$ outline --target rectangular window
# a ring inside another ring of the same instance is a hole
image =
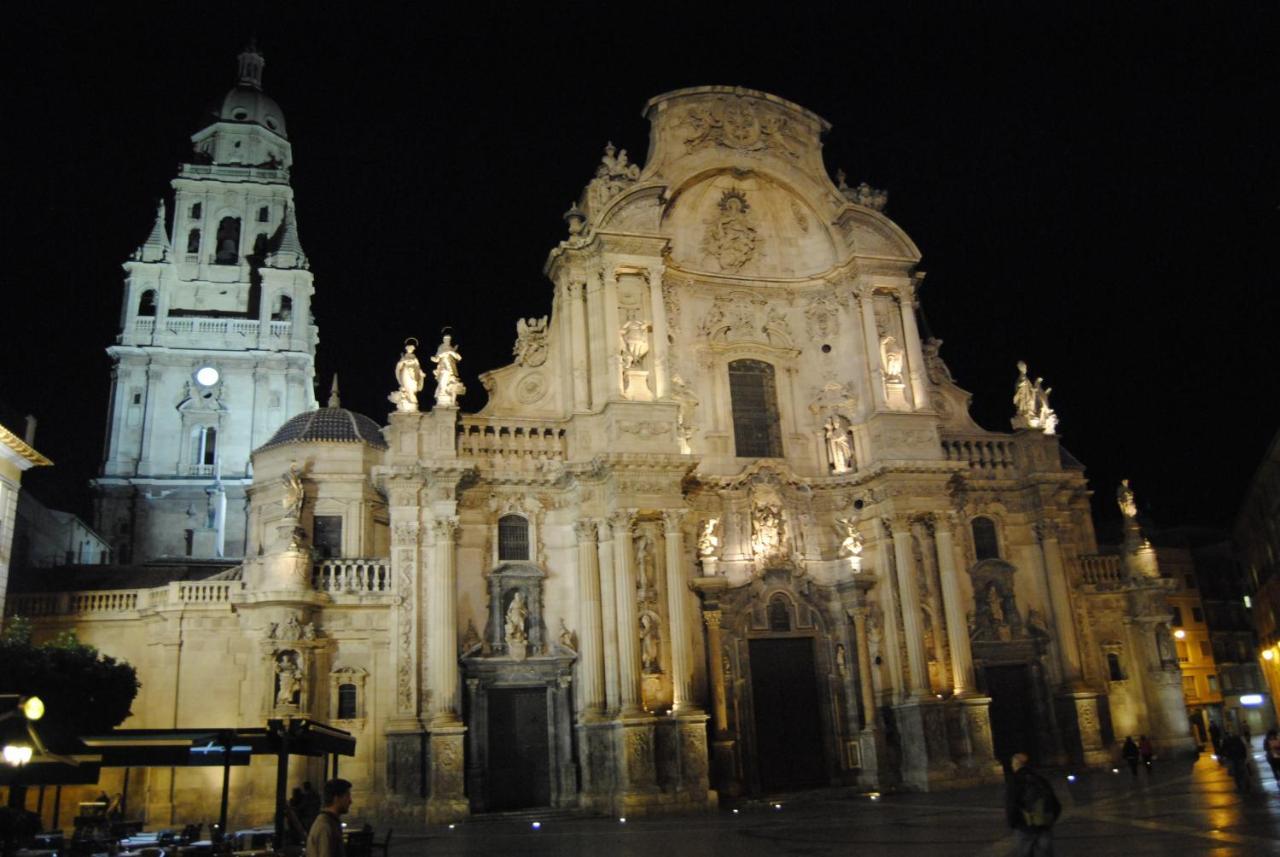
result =
[[[735,454],[740,457],[764,457],[777,458],[783,455],[773,367],[768,363],[752,360],[737,360],[729,364],[730,392],[735,442]]]
[[[261,206],[258,212],[258,222],[264,223],[269,222],[270,216],[270,210],[268,206]]]
[[[1187,645],[1184,641],[1176,641],[1175,644],[1179,663],[1185,663],[1189,661],[1189,657]]]
[[[1215,694],[1219,692],[1218,676],[1213,675],[1207,676],[1208,688],[1210,694]]]
[[[337,719],[344,720],[356,719],[358,710],[357,705],[357,696],[358,690],[355,684],[346,683],[339,686],[338,691],[338,706]]]
[[[1183,679],[1183,683],[1184,695],[1189,699],[1195,699],[1197,696],[1197,690],[1195,678],[1194,676],[1185,676]]]
[[[191,219],[198,220],[202,217],[202,204],[198,202],[192,205],[190,215]]]
[[[342,556],[342,515],[315,515],[314,520],[313,544],[318,556],[322,558],[336,558]]]
[[[1183,625],[1183,619],[1180,606],[1175,606],[1171,608],[1173,617],[1172,620],[1172,626],[1179,627]]]

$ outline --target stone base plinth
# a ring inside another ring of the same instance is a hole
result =
[[[944,703],[935,699],[907,701],[893,707],[900,742],[901,774],[904,787],[925,791],[945,785],[956,778],[956,766],[950,756],[950,749],[947,736],[946,709]]]
[[[427,820],[429,824],[446,823],[464,818],[470,814],[470,806],[465,794],[464,757],[464,741],[466,727],[461,725],[433,726],[429,737],[430,755],[430,792],[427,803]]]

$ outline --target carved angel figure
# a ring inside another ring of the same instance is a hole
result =
[[[721,541],[716,533],[719,522],[719,518],[709,518],[703,524],[698,540],[698,554],[702,557],[710,557],[715,554]]]
[[[300,469],[295,461],[281,477],[284,488],[282,502],[286,519],[298,520],[301,514],[305,495]]]
[[[838,530],[843,536],[838,555],[843,558],[852,557],[860,557],[863,551],[864,541],[862,534],[853,520],[846,518],[837,519]]]
[[[393,391],[388,398],[397,406],[397,410],[403,412],[418,411],[418,393],[423,389],[425,376],[418,358],[415,353],[415,344],[405,343],[405,349],[395,367],[395,376],[399,385],[397,390]]]
[[[451,335],[445,334],[441,342],[431,360],[435,365],[433,375],[437,382],[435,397],[438,406],[457,407],[457,397],[465,393],[465,387],[460,380],[458,372],[458,364],[462,358],[452,341]]]
[[[1129,479],[1122,479],[1117,491],[1116,500],[1124,518],[1129,519],[1134,519],[1137,515],[1136,498],[1134,493],[1129,484]]]
[[[547,329],[548,317],[538,318],[518,319],[516,324],[517,339],[513,347],[513,354],[517,365],[535,367],[545,363],[547,354]]]

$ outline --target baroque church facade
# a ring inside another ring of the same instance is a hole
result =
[[[643,166],[610,146],[566,218],[568,235],[547,256],[551,315],[517,321],[513,363],[481,374],[488,402],[477,414],[459,411],[457,365],[466,342],[403,348],[385,425],[341,407],[336,388],[324,409],[309,399],[316,330],[307,320],[312,284],[293,218],[283,117],[261,90],[261,57],[249,51],[218,121],[193,139],[204,163],[181,167],[172,239],[162,221],[126,268],[125,325],[117,346],[110,437],[99,493],[105,533],[129,533],[136,555],[180,554],[173,533],[244,562],[213,577],[141,589],[12,596],[9,612],[32,616],[41,634],[72,626],[83,639],[138,666],[142,687],[129,726],[252,725],[280,716],[322,719],[356,734],[357,756],[342,766],[369,814],[442,821],[477,812],[550,805],[629,814],[709,808],[718,799],[824,785],[927,789],[998,779],[1001,759],[1023,750],[1044,761],[1110,762],[1115,735],[1147,733],[1164,753],[1191,747],[1163,580],[1121,494],[1129,535],[1123,557],[1097,555],[1083,467],[1061,446],[1047,392],[1021,372],[1012,432],[985,431],[968,417],[969,398],[917,324],[920,250],[884,213],[885,194],[830,178],[821,156],[825,120],[772,94],[726,87],[685,88],[650,100],[651,143]],[[144,798],[152,819],[189,818],[207,800],[212,780],[199,770],[150,770]],[[270,814],[275,768],[254,766],[232,774],[233,805],[248,820]],[[204,464],[201,427],[215,427],[219,454]]]

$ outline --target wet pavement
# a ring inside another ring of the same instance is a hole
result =
[[[818,792],[747,803],[707,815],[620,820],[534,812],[472,818],[453,827],[397,832],[391,845],[395,857],[518,853],[523,855],[639,855],[667,857],[724,857],[856,855],[906,855],[999,857],[1010,851],[1013,841],[1004,818],[1001,786],[922,794],[885,795],[876,800],[850,792]],[[1195,761],[1157,761],[1151,778],[1142,772],[1135,782],[1126,768],[1117,773],[1090,771],[1068,783],[1065,771],[1046,771],[1065,808],[1054,834],[1057,855],[1280,855],[1280,792],[1260,752],[1252,794],[1238,794],[1226,770],[1206,755]]]

